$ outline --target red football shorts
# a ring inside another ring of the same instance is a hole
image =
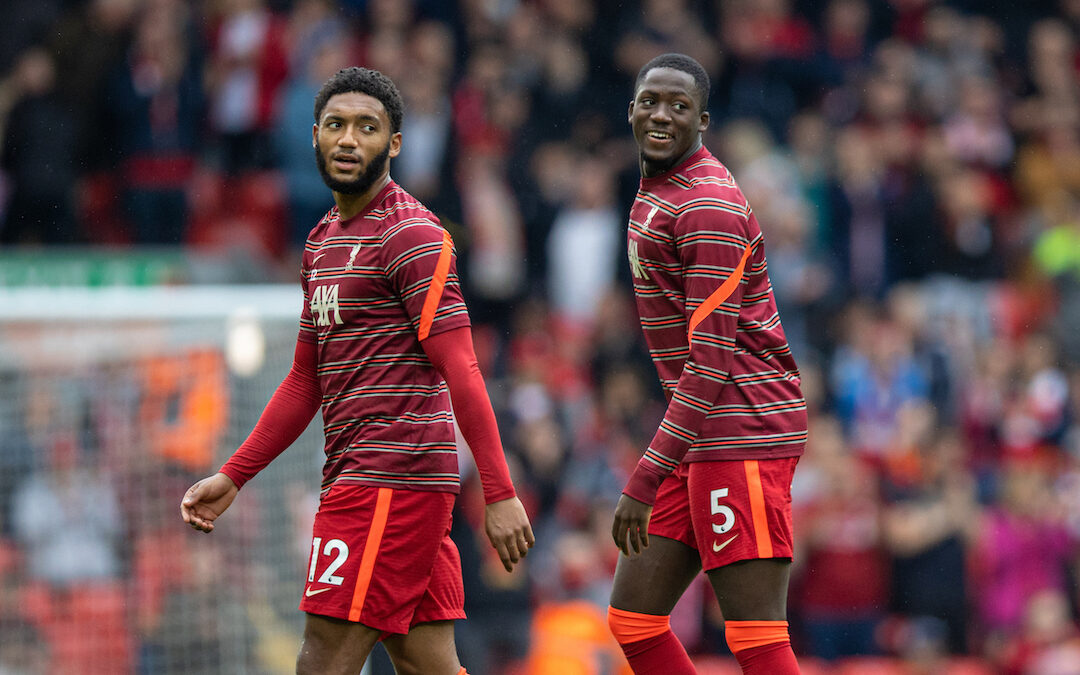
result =
[[[683,463],[661,484],[648,527],[649,534],[677,540],[698,550],[704,570],[714,569],[740,560],[770,558],[792,558],[791,482],[798,457],[762,460],[711,461]]]
[[[300,608],[304,612],[350,620],[389,633],[405,634],[413,626],[424,622],[465,618],[463,586],[459,553],[449,535],[455,495],[443,492],[419,491],[351,485],[336,485],[322,498],[314,523],[307,582]]]

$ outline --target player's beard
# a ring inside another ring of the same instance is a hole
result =
[[[325,184],[333,191],[344,194],[354,195],[366,192],[382,174],[389,159],[390,142],[388,141],[386,147],[372,159],[356,179],[349,181],[344,181],[333,178],[328,172],[326,159],[320,148],[316,143],[315,151],[318,170]]]
[[[649,167],[649,176],[654,176],[667,172],[673,168],[689,155],[689,151],[683,154],[670,156],[659,159],[653,159],[648,157],[642,149],[639,153],[639,157],[640,167]]]
[[[639,152],[639,166],[648,166],[650,170],[650,175],[654,176],[666,172],[671,169],[679,158],[666,158],[659,161],[651,160],[646,156],[644,152]]]

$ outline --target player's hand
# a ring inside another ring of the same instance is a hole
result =
[[[523,505],[516,496],[487,505],[485,512],[485,530],[490,542],[497,552],[507,572],[512,572],[515,564],[527,555],[529,549],[536,543],[528,517]]]
[[[214,529],[213,521],[229,507],[238,492],[238,488],[226,474],[218,473],[201,480],[190,487],[183,497],[180,509],[182,519],[194,529],[209,533]]]
[[[624,494],[620,497],[615,510],[612,534],[617,547],[626,555],[639,554],[643,548],[648,547],[648,525],[653,507],[630,497]]]

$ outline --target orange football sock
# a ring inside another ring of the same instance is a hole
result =
[[[725,621],[725,637],[729,647],[739,663],[744,675],[798,675],[800,671],[790,644],[787,621]]]
[[[636,675],[662,674],[667,675],[694,675],[696,671],[681,643],[671,630],[669,617],[638,613],[609,607],[608,614],[608,621],[610,629]]]

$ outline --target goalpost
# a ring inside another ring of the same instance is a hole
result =
[[[0,671],[86,673],[293,673],[302,617],[297,607],[310,551],[310,521],[315,509],[323,455],[319,417],[293,446],[245,488],[211,535],[199,534],[181,522],[178,503],[189,484],[215,471],[246,436],[291,364],[302,298],[297,285],[0,289],[0,580]]]

